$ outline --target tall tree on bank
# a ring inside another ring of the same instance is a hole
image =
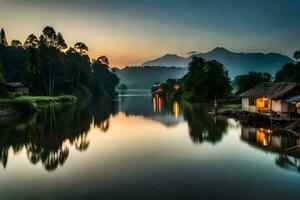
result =
[[[8,45],[5,32],[3,28],[2,28],[0,32],[0,46],[8,46]]]
[[[109,61],[107,57],[105,56],[99,56],[98,58],[92,61],[93,81],[92,85],[94,85],[94,92],[97,94],[99,94],[99,92],[103,91],[103,88],[115,88],[119,82],[119,78],[113,73],[112,74],[109,68]],[[114,91],[109,91],[110,93]]]
[[[74,58],[70,60],[73,61],[72,65],[75,69],[77,72],[77,74],[76,83],[78,87],[80,83],[80,81],[82,71],[88,72],[86,71],[90,69],[86,69],[87,63],[91,62],[90,61],[90,59],[87,53],[88,53],[88,47],[85,43],[81,42],[77,42],[74,46],[74,47],[69,49],[67,53],[67,55],[71,56]]]
[[[193,58],[189,65],[189,72],[182,79],[184,90],[183,94],[183,98],[189,101],[209,101],[220,98],[223,98],[230,95],[232,88],[230,83],[230,79],[228,76],[228,71],[225,70],[222,64],[214,60],[212,61],[206,61],[200,57],[193,57]]]
[[[53,95],[54,88],[56,76],[57,66],[60,66],[62,61],[61,56],[62,58],[62,54],[61,50],[67,49],[67,45],[61,33],[56,34],[55,30],[51,27],[48,26],[43,29],[43,33],[40,37],[39,43],[40,55],[42,73],[44,81],[44,85],[46,94],[50,96]],[[46,74],[48,74],[48,77],[46,77]]]

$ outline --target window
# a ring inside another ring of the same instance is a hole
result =
[[[251,106],[255,106],[255,100],[257,99],[253,98],[249,98],[249,105]]]
[[[264,100],[264,106],[265,108],[269,108],[269,100]]]

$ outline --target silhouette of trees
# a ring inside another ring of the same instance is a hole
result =
[[[18,40],[12,40],[11,43],[11,47],[18,48],[22,48],[22,43]]]
[[[86,44],[82,42],[78,42],[72,47],[65,51],[68,47],[63,36],[60,32],[56,32],[53,27],[46,26],[39,37],[33,34],[29,35],[24,42],[23,47],[20,41],[14,39],[11,46],[7,46],[6,36],[4,30],[1,31],[1,43],[4,48],[0,48],[1,60],[5,66],[4,73],[5,79],[10,82],[19,81],[26,81],[30,83],[31,87],[31,93],[39,95],[52,95],[65,93],[70,94],[74,94],[80,97],[90,95],[115,95],[115,88],[119,81],[116,76],[109,67],[109,59],[105,56],[100,56],[96,59],[91,61],[88,55],[88,48]]]
[[[87,53],[89,50],[87,45],[82,42],[78,42],[74,45],[74,49],[82,56],[87,55]]]
[[[240,75],[235,78],[233,83],[237,88],[237,94],[241,94],[241,93],[250,89],[262,82],[268,82],[272,81],[272,75],[268,73],[254,72],[249,72],[249,73],[244,75]]]
[[[2,28],[0,32],[0,46],[7,46],[8,44],[6,37],[6,35],[4,29]]]
[[[24,48],[37,48],[39,44],[39,40],[38,39],[34,34],[30,34],[25,41],[23,45]]]

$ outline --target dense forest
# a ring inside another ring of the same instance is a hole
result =
[[[58,33],[52,27],[46,26],[39,37],[31,33],[23,43],[18,40],[13,39],[9,45],[3,28],[0,33],[0,90],[5,91],[3,86],[5,82],[26,82],[30,87],[30,91],[32,95],[46,95],[48,96],[64,94],[73,94],[79,97],[90,95],[101,96],[113,95],[115,92],[115,87],[119,81],[118,77],[113,73],[109,67],[109,59],[105,56],[100,56],[96,59],[90,59],[88,55],[88,46],[82,42],[78,42],[69,48],[64,39],[63,35],[59,32]]]

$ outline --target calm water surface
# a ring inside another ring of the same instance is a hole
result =
[[[200,105],[180,104],[176,102],[168,103],[158,98],[152,98],[148,91],[136,90],[130,90],[113,101],[104,99],[96,101],[82,102],[76,105],[53,106],[44,108],[42,112],[30,118],[4,119],[0,120],[0,199],[47,198],[71,199],[75,198],[82,199],[98,198],[107,199],[258,199],[299,199],[300,183],[299,162],[300,152],[289,148],[298,144],[299,139],[286,134],[280,135],[267,127],[259,127],[242,125],[233,119],[217,118],[208,115],[207,106]]]

